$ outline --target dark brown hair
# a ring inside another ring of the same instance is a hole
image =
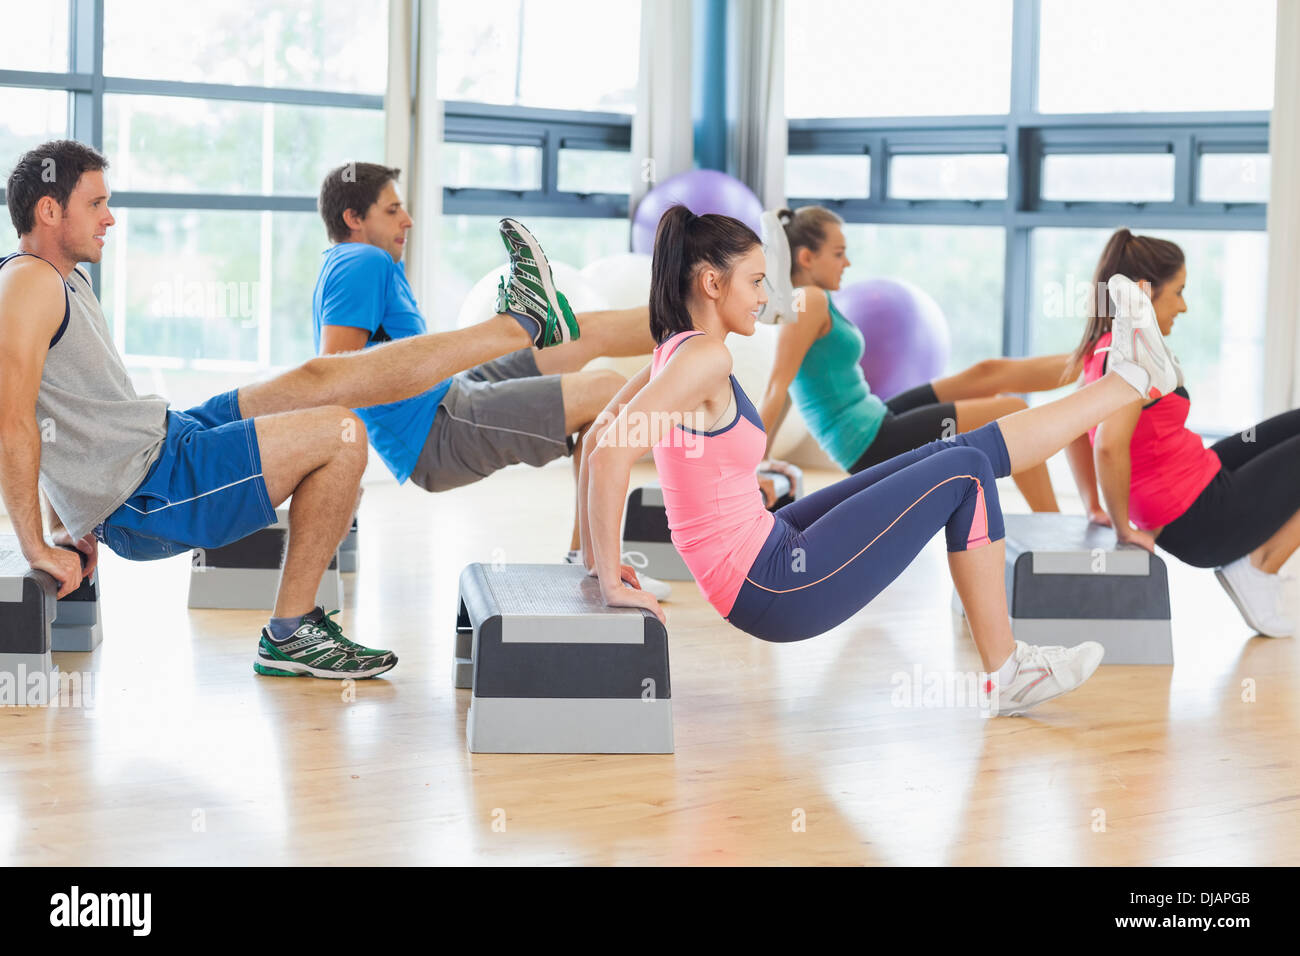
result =
[[[661,344],[673,335],[694,327],[686,305],[691,282],[701,266],[713,266],[729,278],[737,260],[761,243],[759,237],[745,224],[733,218],[715,214],[697,216],[680,203],[669,208],[659,221],[653,252],[651,285],[649,298],[650,330],[657,343]]]
[[[109,165],[108,160],[97,151],[77,141],[64,139],[46,142],[23,154],[8,178],[6,190],[6,201],[12,222],[18,235],[22,237],[33,230],[35,223],[35,207],[40,199],[50,195],[66,211],[70,196],[85,172],[105,170]]]
[[[1164,285],[1176,276],[1185,263],[1184,253],[1178,245],[1170,241],[1147,236],[1134,235],[1128,228],[1121,228],[1111,235],[1100,257],[1088,295],[1088,315],[1084,334],[1067,367],[1066,379],[1075,379],[1084,361],[1091,355],[1099,339],[1110,331],[1112,322],[1107,284],[1114,275],[1121,274],[1136,282],[1145,279],[1152,284],[1152,298],[1158,296]]]
[[[363,218],[388,183],[397,181],[400,175],[399,169],[372,163],[349,163],[332,170],[326,175],[320,191],[318,208],[332,242],[347,242],[351,232],[343,218],[344,212],[350,209]]]
[[[831,224],[843,225],[843,219],[832,211],[824,207],[814,205],[801,207],[795,211],[785,208],[778,211],[777,215],[784,229],[790,246],[792,275],[797,265],[797,253],[800,248],[807,248],[815,255],[827,239],[827,226]]]

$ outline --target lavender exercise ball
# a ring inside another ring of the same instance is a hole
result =
[[[704,169],[695,169],[671,177],[654,187],[638,204],[632,224],[632,251],[652,255],[657,226],[663,214],[673,205],[681,204],[697,215],[720,214],[738,219],[758,233],[763,210],[761,202],[750,189],[738,180],[721,172]]]
[[[877,278],[848,285],[833,293],[832,298],[839,311],[860,330],[865,340],[865,350],[860,363],[872,392],[885,399],[940,376],[944,370],[951,350],[948,326],[938,305],[926,292],[901,279]]]

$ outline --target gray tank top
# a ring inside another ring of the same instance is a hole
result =
[[[37,421],[42,437],[40,472],[42,489],[74,538],[84,537],[131,496],[160,454],[167,431],[167,401],[159,396],[137,396],[124,364],[113,343],[109,327],[86,275],[77,267],[67,279],[68,314],[66,326],[47,353],[36,406]]]

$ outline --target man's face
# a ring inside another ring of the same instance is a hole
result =
[[[108,205],[110,192],[103,171],[88,171],[83,173],[70,195],[66,210],[59,210],[56,202],[51,197],[58,218],[55,227],[60,252],[71,261],[97,263],[101,260],[108,228],[116,223]]]
[[[395,261],[401,261],[408,233],[414,223],[402,204],[402,199],[395,183],[390,180],[381,192],[375,203],[367,210],[358,227],[352,231],[354,240],[364,242],[383,249],[390,254]]]

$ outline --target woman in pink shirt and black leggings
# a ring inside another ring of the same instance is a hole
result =
[[[1052,404],[1015,413],[970,432],[908,451],[770,513],[764,507],[755,472],[766,446],[760,417],[732,374],[727,334],[751,335],[762,303],[765,262],[759,239],[745,224],[721,215],[696,216],[680,205],[664,214],[655,240],[650,301],[651,332],[659,344],[651,364],[631,379],[599,417],[584,441],[579,491],[579,521],[585,562],[610,605],[644,607],[664,619],[657,600],[637,587],[635,571],[619,564],[619,524],[633,462],[652,447],[674,543],[708,601],[733,625],[766,641],[795,641],[821,634],[855,614],[900,573],[939,530],[945,531],[950,567],[988,678],[983,685],[994,713],[1015,714],[1075,688],[1095,672],[1103,651],[1094,641],[1069,648],[1028,646],[1012,637],[1005,600],[1003,527],[995,480],[1043,461],[1099,421],[1146,396],[1160,395],[1174,386],[1174,369],[1154,328],[1130,328],[1122,316],[1111,369],[1100,380]]]
[[[1216,569],[1217,576],[1250,626],[1269,637],[1292,636],[1296,624],[1282,603],[1280,569],[1300,544],[1300,410],[1287,411],[1206,447],[1200,436],[1185,427],[1191,401],[1179,371],[1176,391],[1146,404],[1130,404],[1106,419],[1092,433],[1097,478],[1118,538],[1152,550],[1155,543],[1191,566]],[[1136,282],[1150,301],[1161,334],[1167,336],[1186,305],[1182,295],[1187,274],[1183,252],[1175,243],[1122,230],[1113,233],[1103,252],[1093,282],[1098,290],[1118,274]],[[1105,374],[1107,355],[1094,353],[1113,339],[1108,310],[1095,308],[1073,360],[1088,384]],[[1071,457],[1076,469],[1089,461],[1086,453]],[[1095,495],[1089,475],[1080,484]]]

